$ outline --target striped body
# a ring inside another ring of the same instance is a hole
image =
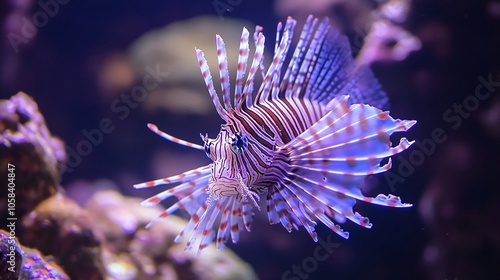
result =
[[[413,143],[402,138],[398,146],[392,147],[389,137],[392,133],[409,129],[416,121],[395,120],[383,109],[387,107],[387,98],[369,69],[355,66],[347,40],[331,28],[327,19],[321,21],[309,16],[284,74],[280,73],[291,43],[295,21],[289,18],[282,33],[282,24],[278,25],[273,61],[267,71],[263,67],[264,37],[257,26],[254,36],[256,48],[252,62],[249,66],[249,32],[244,28],[241,39],[235,88],[231,95],[225,46],[221,37],[216,38],[222,96],[222,104],[213,86],[212,75],[202,52],[195,50],[203,77],[218,114],[225,122],[215,140],[201,134],[203,146],[181,140],[162,132],[154,125],[149,125],[151,130],[170,141],[204,151],[213,160],[211,164],[174,176],[135,185],[136,188],[151,187],[165,184],[179,184],[144,201],[143,206],[153,206],[173,195],[179,200],[149,225],[179,209],[185,209],[192,217],[177,239],[188,238],[186,249],[196,246],[201,250],[215,239],[220,249],[229,237],[236,243],[243,229],[250,230],[254,207],[259,208],[260,196],[265,197],[268,217],[271,224],[280,223],[289,231],[303,226],[316,241],[317,237],[314,228],[318,220],[344,238],[349,235],[333,222],[342,222],[348,219],[367,228],[372,227],[368,220],[351,209],[357,200],[393,207],[407,207],[412,205],[402,203],[397,196],[380,194],[375,198],[363,196],[360,189],[366,176],[386,171],[391,167],[391,161],[381,167],[381,161],[408,148]],[[254,95],[254,77],[259,70],[263,76],[263,82]]]

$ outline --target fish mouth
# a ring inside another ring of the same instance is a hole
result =
[[[216,197],[226,196],[230,196],[238,194],[239,184],[238,180],[234,179],[222,178],[216,178],[218,179],[209,180],[208,191],[209,193],[213,193]]]
[[[244,201],[250,200],[259,211],[261,207],[257,204],[260,199],[259,194],[250,190],[249,189],[241,177],[240,175],[237,181],[237,179],[220,178],[209,180],[208,192],[210,201],[220,199],[218,198],[237,195]]]

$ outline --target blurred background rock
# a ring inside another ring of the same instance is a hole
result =
[[[187,140],[199,143],[199,132],[215,136],[221,121],[211,106],[194,54],[194,47],[202,49],[210,63],[215,63],[215,32],[222,35],[230,51],[237,47],[242,27],[246,25],[252,34],[255,23],[263,26],[268,48],[273,46],[276,23],[290,15],[302,22],[309,13],[330,17],[336,26],[349,37],[358,63],[370,65],[391,99],[391,114],[399,118],[419,120],[407,137],[422,141],[431,138],[433,129],[442,128],[447,139],[403,180],[391,185],[383,175],[369,178],[375,188],[366,191],[395,193],[414,205],[413,209],[399,210],[359,204],[355,210],[368,214],[375,226],[369,231],[346,223],[343,227],[352,233],[348,241],[337,238],[326,228],[318,226],[318,235],[325,238],[330,235],[342,245],[310,275],[315,279],[389,279],[494,279],[500,272],[495,260],[500,259],[500,227],[495,221],[500,213],[499,164],[500,106],[497,88],[454,128],[443,114],[474,94],[479,83],[478,76],[500,82],[500,2],[491,0],[436,0],[391,1],[359,0],[354,1],[330,0],[221,1],[234,4],[226,11],[217,10],[212,1],[185,0],[181,1],[67,1],[34,36],[19,45],[16,54],[8,34],[22,34],[21,17],[32,19],[34,14],[43,10],[37,2],[9,0],[0,3],[2,33],[0,48],[0,96],[5,99],[23,89],[35,98],[53,134],[65,142],[66,151],[76,151],[81,141],[89,141],[83,132],[97,130],[104,117],[110,120],[114,130],[104,134],[88,155],[68,153],[68,161],[75,164],[62,174],[62,184],[71,198],[84,208],[97,190],[116,190],[123,194],[145,197],[157,191],[148,190],[136,191],[131,187],[134,183],[175,174],[209,162],[203,153],[166,142],[145,128],[148,122],[156,123],[161,129]],[[289,234],[279,226],[268,226],[264,212],[259,212],[250,233],[243,234],[239,244],[228,246],[253,267],[260,279],[280,279],[284,272],[313,254],[316,245],[304,231]],[[170,74],[143,101],[131,106],[121,96],[130,95],[133,87],[142,85],[146,66],[157,67]],[[395,173],[418,146],[393,160]],[[120,256],[117,268],[127,267],[133,262],[126,256]],[[236,56],[229,53],[230,64],[236,62]]]
[[[69,278],[63,271],[54,261],[52,257],[48,256],[44,256],[39,251],[20,245],[18,240],[14,238],[15,243],[8,243],[11,238],[10,233],[0,229],[0,252],[2,256],[0,267],[1,279],[10,280],[46,279],[53,279],[68,280]],[[9,254],[11,254],[14,250],[15,257],[14,266],[9,263],[10,257],[5,257]],[[13,251],[10,247],[14,247]]]

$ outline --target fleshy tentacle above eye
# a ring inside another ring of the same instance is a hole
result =
[[[163,138],[167,140],[175,143],[181,145],[200,150],[204,150],[204,147],[194,143],[189,142],[173,136],[164,132],[160,130],[159,129],[156,125],[149,123],[148,126],[149,129]]]

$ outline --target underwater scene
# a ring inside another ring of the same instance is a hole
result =
[[[0,9],[0,280],[28,279],[119,280],[255,280],[358,280],[500,280],[500,53],[500,2],[495,0],[474,1],[412,0],[218,0],[152,1],[3,0]]]

